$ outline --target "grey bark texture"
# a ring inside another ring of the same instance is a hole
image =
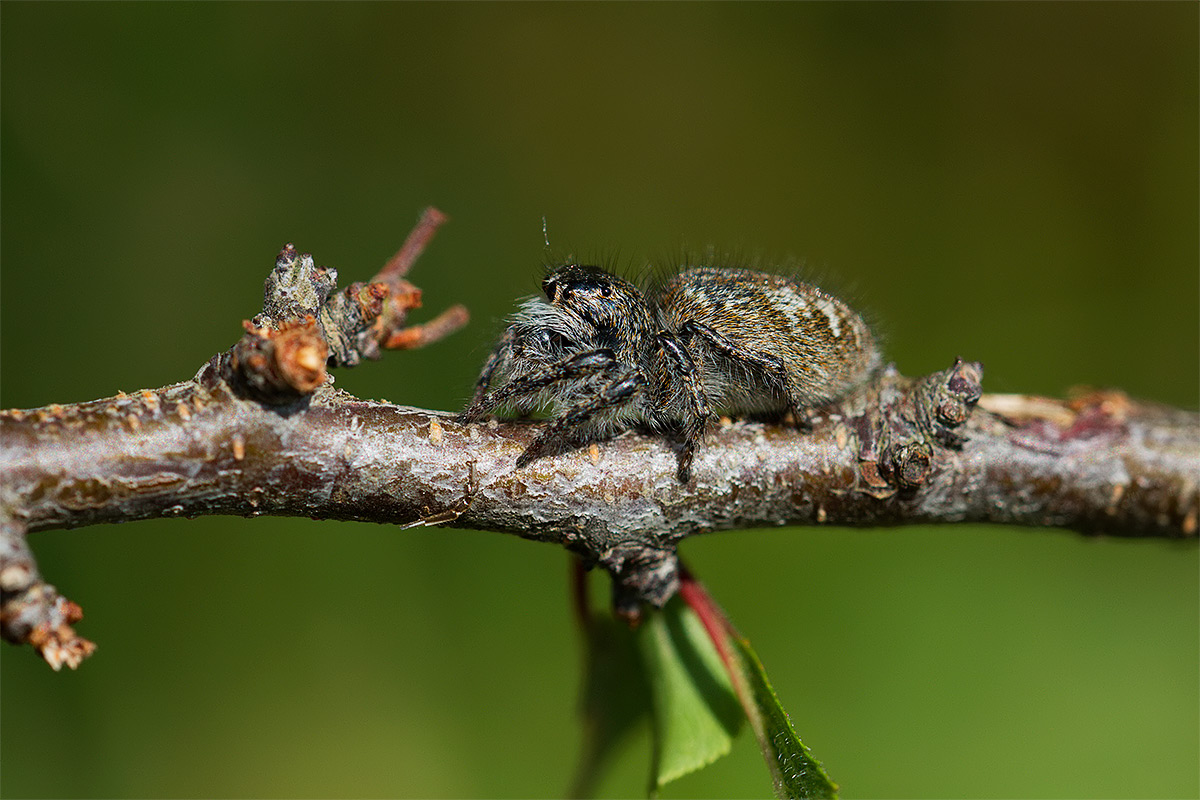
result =
[[[688,485],[676,480],[676,451],[665,440],[635,432],[516,468],[517,458],[537,433],[539,422],[495,420],[460,426],[446,413],[362,400],[335,389],[325,369],[378,357],[382,348],[420,347],[465,323],[466,311],[453,307],[428,325],[404,327],[418,291],[401,278],[441,218],[427,216],[408,243],[373,281],[336,292],[336,274],[286,246],[268,280],[263,313],[245,325],[247,334],[233,348],[210,359],[190,382],[79,404],[0,412],[0,632],[9,641],[32,644],[52,666],[75,666],[95,647],[72,630],[82,612],[41,578],[25,538],[32,531],[167,516],[273,514],[412,525],[448,525],[509,533],[565,547],[613,574],[616,610],[635,616],[642,602],[661,606],[678,588],[677,542],[688,536],[719,530],[782,525],[880,526],[940,522],[985,522],[1069,528],[1088,534],[1195,539],[1200,511],[1200,416],[1099,391],[1066,401],[1016,395],[981,395],[982,366],[957,359],[948,369],[914,380],[888,369],[856,394],[820,411],[806,426],[724,419],[706,435]]]

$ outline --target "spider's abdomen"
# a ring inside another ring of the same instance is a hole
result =
[[[882,360],[874,337],[863,319],[845,303],[818,288],[784,276],[745,269],[702,267],[680,272],[650,293],[649,300],[662,326],[672,331],[687,332],[690,323],[712,330],[728,347],[762,358],[762,367],[748,366],[745,358],[732,359],[722,355],[712,342],[715,337],[692,336],[688,346],[694,357],[705,366],[704,380],[713,395],[714,405],[735,412],[766,410],[788,403],[798,409],[817,406],[840,398],[865,383]]]

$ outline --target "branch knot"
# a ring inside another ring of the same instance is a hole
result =
[[[931,472],[939,448],[960,449],[968,438],[957,430],[967,422],[981,395],[982,365],[977,362],[965,362],[959,357],[952,367],[909,383],[895,396],[888,398],[881,391],[875,402],[868,402],[866,410],[853,420],[860,442],[859,469],[865,492],[882,499],[899,492],[910,494],[925,484]]]

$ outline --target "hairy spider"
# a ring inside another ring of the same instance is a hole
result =
[[[461,422],[476,421],[505,406],[521,415],[544,408],[553,419],[517,460],[518,468],[565,449],[601,439],[636,425],[666,436],[678,445],[678,479],[689,482],[692,463],[709,420],[719,411],[735,414],[791,412],[796,420],[803,420],[802,411],[836,400],[866,382],[882,360],[869,327],[848,305],[814,286],[779,275],[735,268],[692,267],[644,290],[598,267],[571,264],[553,269],[541,283],[546,298],[525,299],[484,364],[472,401],[458,417]]]

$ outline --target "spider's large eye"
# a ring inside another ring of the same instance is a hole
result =
[[[558,277],[551,275],[542,280],[542,288],[548,300],[553,300],[557,291],[558,283]]]
[[[608,284],[602,284],[600,287],[600,295],[604,298],[610,298],[612,295],[612,287]]]

